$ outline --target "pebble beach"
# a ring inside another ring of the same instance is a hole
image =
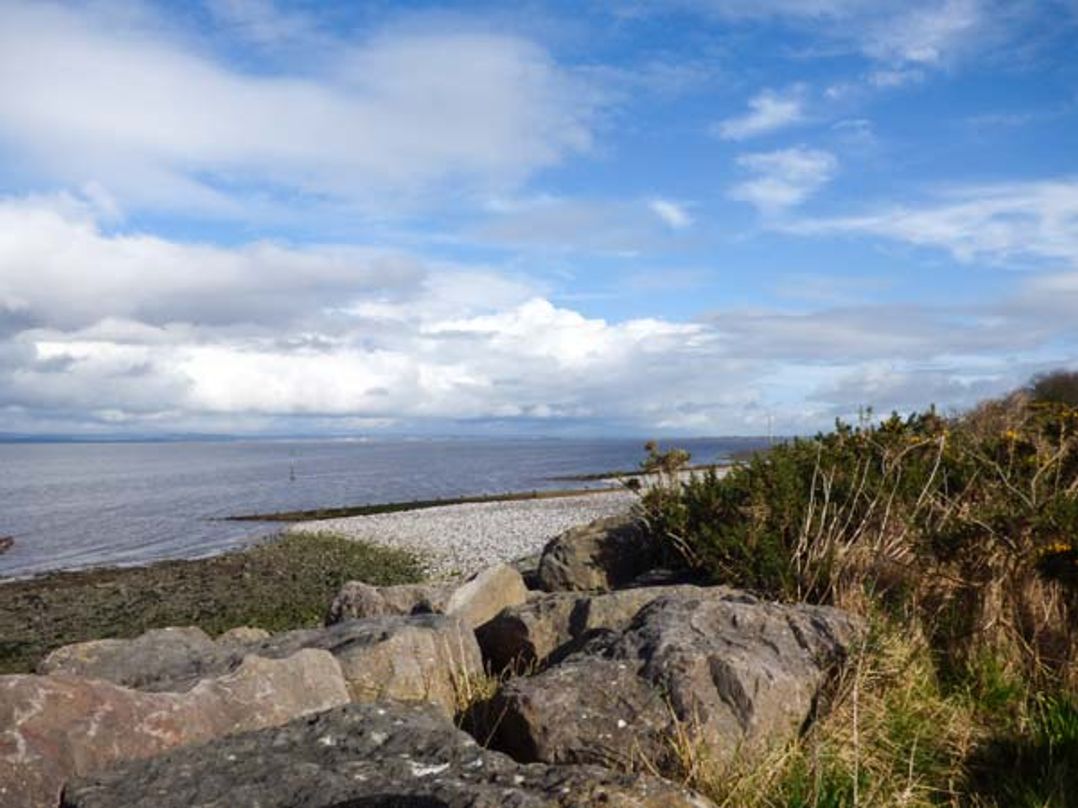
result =
[[[550,539],[569,528],[602,518],[626,513],[639,498],[626,489],[612,491],[561,498],[449,505],[410,511],[296,523],[289,529],[290,533],[328,533],[409,551],[416,555],[432,577],[439,578],[470,575],[494,563],[510,561],[539,552]]]

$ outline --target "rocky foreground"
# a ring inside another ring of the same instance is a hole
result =
[[[711,803],[673,783],[680,764],[672,737],[689,738],[723,762],[749,757],[796,737],[823,707],[828,687],[864,632],[855,618],[832,608],[768,603],[731,588],[698,586],[656,569],[659,554],[629,517],[616,517],[569,531],[550,542],[536,561],[489,567],[467,582],[375,587],[357,581],[346,585],[328,607],[325,627],[272,634],[241,628],[214,639],[194,628],[159,629],[130,640],[98,640],[59,648],[39,663],[37,674],[0,677],[0,806],[54,808],[259,806],[263,808],[530,806],[623,806],[627,808],[703,808]]]

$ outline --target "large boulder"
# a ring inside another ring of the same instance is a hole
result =
[[[509,564],[498,564],[483,570],[462,584],[442,583],[377,587],[358,581],[346,582],[330,605],[325,621],[328,626],[349,619],[360,619],[374,616],[437,613],[457,616],[473,629],[489,620],[504,608],[524,602],[528,591],[520,572]]]
[[[446,614],[457,616],[473,629],[483,625],[505,608],[524,603],[529,595],[522,574],[509,564],[498,564],[482,571],[457,588],[448,599],[445,608]]]
[[[709,801],[661,780],[585,766],[519,765],[504,755],[483,749],[430,707],[387,705],[352,705],[271,729],[223,739],[201,747],[191,747],[149,760],[126,764],[70,785],[65,790],[61,808],[217,808],[224,805],[269,808],[385,808],[411,806],[418,808],[584,808],[605,805],[614,808],[709,808]]]
[[[186,693],[146,693],[106,682],[65,675],[16,675],[0,677],[0,805],[24,808],[55,808],[65,780],[97,771],[119,761],[148,757],[188,744],[203,743],[224,735],[278,725],[309,713],[319,712],[347,703],[349,696],[340,666],[329,652],[306,649],[286,659],[274,660],[250,656],[234,671],[222,677],[204,680]]]
[[[533,677],[509,680],[486,712],[500,719],[493,731],[493,745],[523,761],[564,762],[601,762],[622,767],[641,760],[663,768],[671,752],[668,738],[681,734],[702,741],[721,762],[793,738],[812,715],[819,693],[861,635],[861,625],[848,614],[832,608],[768,603],[738,592],[718,593],[699,592],[664,595],[643,608],[625,631],[597,636],[561,663]]]
[[[123,686],[152,691],[175,689],[175,683],[182,682],[191,687],[204,676],[221,674],[231,667],[217,664],[223,650],[203,631],[196,627],[175,627],[151,630],[133,639],[107,639],[82,642],[61,647],[53,651],[38,664],[37,672],[44,675],[59,673],[104,680]]]
[[[561,592],[540,594],[534,592],[525,603],[505,609],[475,632],[485,661],[494,672],[509,669],[519,672],[536,668],[566,655],[600,631],[619,631],[626,628],[642,607],[662,596],[671,594],[730,593],[730,589],[715,587],[705,590],[689,585],[643,587],[598,594]]]
[[[567,591],[609,591],[627,585],[638,576],[659,563],[661,549],[656,541],[650,537],[639,520],[632,516],[616,516],[598,520],[589,524],[573,528],[551,540],[544,549],[538,569],[540,587],[548,592]]]
[[[283,633],[246,647],[248,652],[271,657],[286,656],[302,648],[320,648],[330,651],[340,664],[353,701],[366,702],[378,700],[430,701],[450,716],[455,713],[461,688],[470,680],[483,675],[482,658],[473,631],[458,618],[445,615],[426,614],[407,616],[390,616],[348,621],[327,627]]]
[[[428,614],[407,616],[387,616],[342,622],[325,628],[303,629],[247,640],[238,639],[215,643],[197,629],[172,629],[151,631],[135,639],[95,641],[59,648],[42,663],[39,673],[63,673],[96,678],[149,691],[183,691],[192,688],[202,677],[223,675],[237,667],[248,654],[277,660],[309,647],[328,651],[338,660],[354,701],[370,701],[375,699],[432,700],[448,713],[456,709],[456,694],[461,683],[482,673],[482,660],[473,632],[457,617]]]

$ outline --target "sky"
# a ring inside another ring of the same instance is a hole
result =
[[[804,434],[861,411],[960,410],[1053,368],[1078,366],[1078,0],[605,0],[498,2],[287,2],[283,0],[90,0],[82,2],[0,0],[0,433],[28,435],[282,434],[671,435]]]

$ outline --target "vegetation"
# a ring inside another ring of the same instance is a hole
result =
[[[668,475],[665,483],[642,494],[642,507],[652,529],[668,540],[671,553],[712,580],[743,586],[770,597],[839,605],[862,614],[874,628],[873,637],[840,687],[831,712],[814,725],[794,748],[779,750],[770,765],[746,771],[709,771],[705,756],[684,743],[679,747],[688,779],[727,805],[807,806],[900,805],[1055,806],[1078,804],[1078,373],[1059,373],[1035,378],[1028,388],[954,418],[931,411],[874,422],[867,413],[856,426],[839,422],[831,433],[783,443],[734,467],[729,474]],[[662,468],[665,456],[676,466],[688,460],[650,447],[648,462]]]
[[[70,643],[109,637],[132,637],[152,628],[194,624],[214,635],[241,624],[277,631],[320,624],[327,605],[346,580],[362,580],[381,585],[420,581],[423,571],[415,558],[404,552],[325,535],[289,535],[245,550],[200,560],[163,562],[146,567],[102,569],[55,573],[0,585],[0,674],[31,672],[35,664],[52,649]]]

